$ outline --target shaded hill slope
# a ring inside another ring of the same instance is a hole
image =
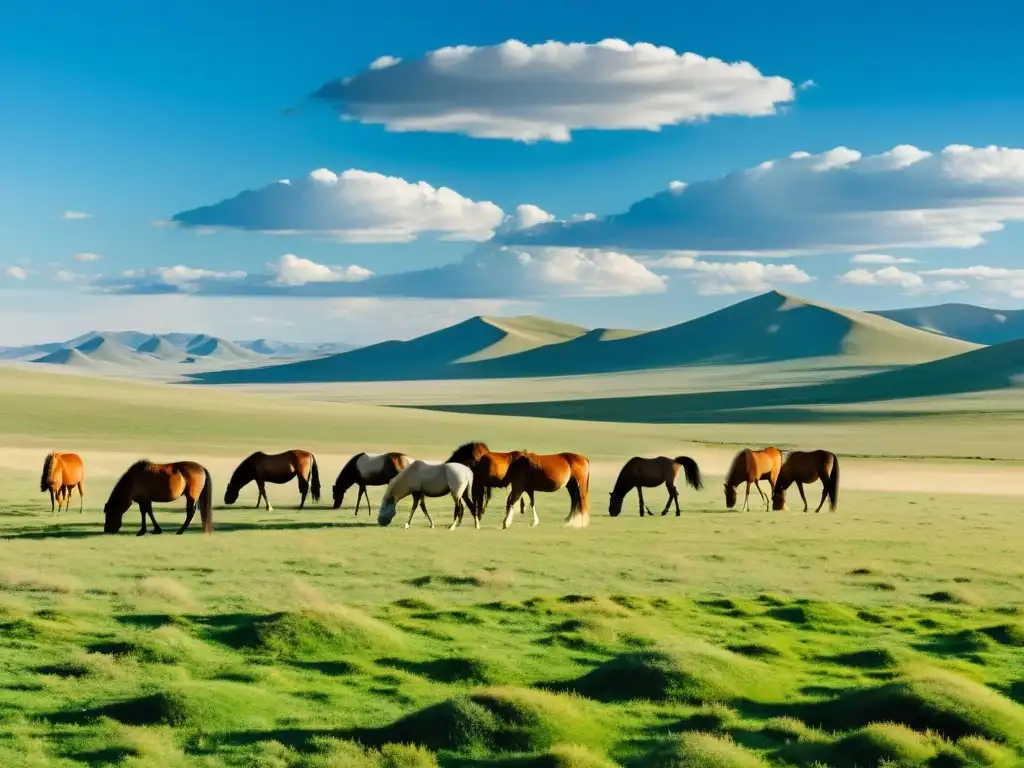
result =
[[[897,369],[837,380],[814,385],[635,397],[603,398],[576,401],[430,406],[420,406],[442,411],[622,422],[715,422],[721,420],[765,420],[768,410],[796,407],[840,405],[964,394],[1024,387],[1024,339],[979,348],[955,356]]]
[[[980,344],[991,345],[1024,338],[1024,310],[1000,310],[960,303],[951,303],[924,307],[877,311],[872,313],[911,327]]]
[[[473,367],[473,361],[498,361],[514,357],[524,351],[562,342],[586,333],[585,328],[529,316],[508,318],[475,317],[450,327],[407,341],[388,341],[336,355],[315,359],[236,371],[222,371],[198,374],[192,378],[207,383],[271,383],[400,380],[461,377],[468,374],[460,372]]]

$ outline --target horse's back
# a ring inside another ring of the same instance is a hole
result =
[[[51,474],[55,474],[58,470],[60,473],[60,478],[63,485],[76,485],[82,480],[84,473],[84,462],[78,454],[74,453],[55,453],[51,465]]]
[[[473,473],[470,468],[460,463],[447,463],[441,466],[443,466],[450,491],[461,493],[471,486],[473,478]]]

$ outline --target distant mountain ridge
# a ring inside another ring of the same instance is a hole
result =
[[[282,383],[568,376],[671,368],[688,365],[773,362],[826,357],[854,364],[891,367],[931,361],[976,349],[979,345],[919,330],[873,314],[836,308],[771,291],[701,317],[654,331],[589,329],[530,316],[507,318],[478,317],[408,341],[391,341],[313,360],[274,364],[240,370],[197,373],[192,379],[206,383]]]
[[[876,311],[872,313],[918,329],[979,344],[992,345],[1024,338],[1024,310],[1002,310],[961,303],[948,303],[939,305],[902,309]]]

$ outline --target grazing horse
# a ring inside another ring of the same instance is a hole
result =
[[[507,476],[510,465],[517,457],[524,455],[525,451],[492,452],[484,442],[469,442],[458,447],[448,459],[446,463],[456,463],[465,465],[473,471],[473,484],[471,496],[475,506],[481,516],[490,500],[493,488],[506,488],[510,482]],[[520,498],[520,512],[525,514],[525,499]]]
[[[773,510],[786,510],[786,492],[790,485],[795,483],[804,503],[804,512],[808,512],[808,505],[803,486],[820,480],[823,487],[821,500],[815,512],[819,513],[827,498],[830,504],[830,510],[834,511],[838,503],[839,485],[839,462],[836,454],[821,449],[809,452],[794,451],[789,454],[782,465],[773,493]]]
[[[411,457],[399,452],[391,452],[379,454],[360,453],[351,457],[340,472],[333,487],[333,509],[339,509],[342,505],[345,493],[354,485],[358,485],[358,490],[355,514],[358,515],[361,498],[365,495],[368,515],[372,509],[366,486],[380,486],[388,483],[412,462]],[[418,497],[420,506],[423,505],[421,496],[414,494],[414,504]]]
[[[770,499],[759,486],[759,480],[764,479],[768,480],[773,494],[779,474],[782,460],[780,450],[774,447],[767,447],[760,450],[744,449],[737,453],[726,476],[724,485],[726,505],[728,509],[734,508],[737,500],[737,486],[742,483],[746,483],[746,494],[742,511],[746,511],[748,507],[750,485],[754,484],[766,505],[765,510],[769,509]]]
[[[507,476],[511,490],[506,503],[506,513],[502,527],[507,528],[512,522],[514,504],[526,493],[530,498],[533,515],[532,527],[539,525],[534,496],[535,492],[555,492],[564,488],[568,490],[571,502],[566,524],[580,529],[589,525],[589,495],[590,461],[583,455],[568,452],[548,455],[525,452],[512,461]]]
[[[268,512],[273,510],[265,489],[265,483],[284,484],[297,477],[301,499],[299,509],[303,509],[307,495],[310,491],[314,502],[319,502],[321,489],[317,463],[314,454],[301,450],[291,450],[280,453],[269,455],[262,452],[255,452],[242,461],[231,476],[225,492],[224,503],[230,505],[237,501],[240,490],[254,480],[258,488],[257,509],[262,498]]]
[[[198,507],[205,534],[213,533],[213,515],[212,510],[213,488],[209,471],[197,462],[185,461],[168,464],[155,464],[147,460],[139,460],[131,466],[116,483],[104,507],[104,533],[113,534],[120,530],[124,515],[134,503],[138,503],[143,523],[137,535],[142,536],[147,532],[146,521],[147,514],[153,524],[153,534],[161,534],[162,530],[153,516],[153,502],[171,502],[184,495],[186,499],[186,520],[176,533],[181,534],[189,527]]]
[[[418,505],[422,507],[431,528],[435,526],[423,502],[422,497],[436,498],[451,495],[455,503],[453,522],[449,531],[461,524],[464,514],[463,503],[470,508],[476,528],[480,529],[480,518],[469,494],[472,482],[472,471],[462,464],[450,463],[437,464],[414,460],[389,482],[378,513],[378,525],[388,526],[397,512],[397,502],[409,495],[415,496],[412,511],[404,527],[409,528]]]
[[[73,488],[77,487],[80,498],[80,514],[84,507],[84,495],[83,491],[84,475],[84,464],[80,456],[74,453],[63,453],[51,452],[45,457],[42,472],[40,487],[41,492],[49,491],[51,502],[51,513],[60,511],[62,503],[66,500],[65,511],[69,509]]]
[[[640,516],[653,515],[643,500],[642,488],[654,488],[664,484],[670,494],[661,516],[667,515],[671,505],[675,504],[676,516],[680,515],[678,500],[678,493],[675,483],[680,467],[684,470],[685,483],[696,490],[702,490],[703,484],[698,465],[692,458],[685,456],[671,458],[661,456],[654,458],[633,457],[622,467],[610,495],[609,514],[613,517],[619,516],[624,497],[635,488],[638,495]]]

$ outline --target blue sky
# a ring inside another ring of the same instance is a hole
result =
[[[1024,64],[1016,38],[1024,12],[1010,3],[631,3],[542,2],[308,2],[57,3],[40,0],[5,9],[0,78],[9,112],[0,125],[0,343],[38,342],[98,327],[205,331],[233,336],[365,342],[409,336],[480,313],[536,313],[591,325],[654,327],[678,322],[773,287],[830,303],[863,309],[958,301],[1017,308],[1024,298],[1024,264],[1017,255],[1024,227],[1024,92],[1017,76]],[[476,46],[446,58],[427,54],[448,46]],[[685,52],[721,59],[720,65],[678,59]],[[504,43],[584,43],[535,49]],[[637,42],[674,50],[653,55]]]

